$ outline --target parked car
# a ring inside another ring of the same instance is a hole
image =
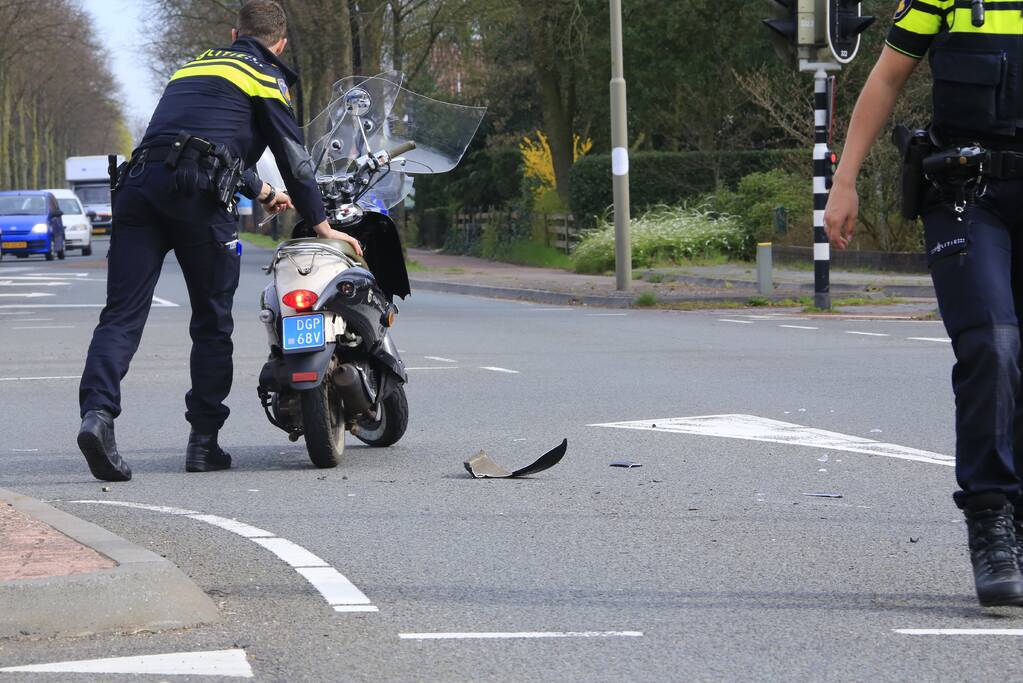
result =
[[[44,191],[15,191],[13,192],[0,192],[0,230],[2,230],[2,247],[3,255],[12,254],[19,258],[26,258],[32,254],[42,254],[48,260],[65,258],[64,227],[61,221],[62,213],[56,199],[52,193]]]
[[[61,218],[64,229],[64,237],[66,241],[66,249],[81,249],[83,256],[90,256],[92,252],[91,238],[92,234],[92,223],[76,194],[70,189],[50,189],[45,191],[54,195],[63,214]]]

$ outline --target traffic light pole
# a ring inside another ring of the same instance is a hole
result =
[[[827,92],[828,76],[827,71],[841,69],[837,63],[816,63],[805,61],[800,64],[801,71],[813,70],[815,83],[814,106],[813,189],[814,269],[814,306],[819,309],[830,310],[831,306],[830,281],[830,244],[825,230],[824,215],[829,193],[827,164],[831,163],[829,145],[829,113],[830,105]]]

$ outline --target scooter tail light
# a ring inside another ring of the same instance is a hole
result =
[[[303,311],[310,310],[316,303],[318,299],[318,295],[314,292],[307,290],[295,290],[285,294],[282,298],[284,304],[298,311]]]

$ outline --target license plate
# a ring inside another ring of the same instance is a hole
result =
[[[28,242],[3,242],[3,249],[24,249],[28,248]]]
[[[325,323],[323,314],[293,316],[283,318],[283,351],[306,351],[323,349],[325,342]]]

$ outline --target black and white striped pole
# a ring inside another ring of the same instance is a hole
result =
[[[830,281],[830,247],[824,224],[824,215],[829,193],[828,180],[830,175],[828,167],[832,164],[831,153],[828,147],[830,126],[830,104],[828,94],[828,76],[825,70],[821,68],[815,71],[815,84],[814,105],[815,127],[813,157],[813,219],[814,241],[814,305],[816,309],[831,310]]]

